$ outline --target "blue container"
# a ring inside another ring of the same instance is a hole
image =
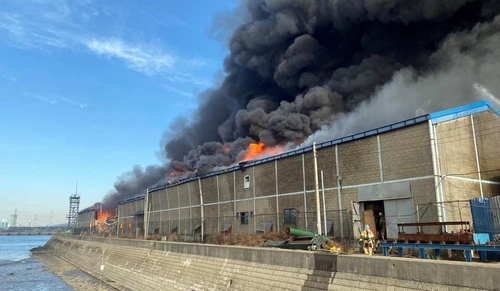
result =
[[[483,245],[489,242],[490,241],[489,236],[489,234],[485,233],[474,233],[473,236],[474,243],[477,245]]]

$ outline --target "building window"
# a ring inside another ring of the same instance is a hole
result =
[[[296,209],[294,208],[292,209],[284,209],[284,223],[295,224],[296,222]]]
[[[247,175],[245,176],[244,177],[244,189],[249,189],[250,187],[250,177],[251,176]]]
[[[249,224],[249,212],[241,212],[239,213],[240,219],[241,224]]]

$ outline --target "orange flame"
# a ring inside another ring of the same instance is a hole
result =
[[[102,212],[97,211],[97,221],[101,222],[105,222],[108,218],[116,216],[115,215],[115,211],[111,210],[102,210]]]
[[[264,144],[265,143],[260,142],[258,143],[252,143],[250,144],[247,152],[243,158],[242,161],[246,161],[255,159],[265,155],[266,156],[271,156],[278,155],[284,152],[284,147],[279,145],[273,147],[269,147]]]
[[[166,176],[171,177],[181,177],[181,178],[188,175],[190,173],[186,171],[173,171],[171,172]]]

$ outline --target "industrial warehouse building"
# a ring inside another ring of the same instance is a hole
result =
[[[78,219],[75,231],[75,233],[79,234],[83,233],[88,234],[95,234],[99,232],[101,224],[106,222],[107,219],[116,215],[116,209],[103,209],[102,204],[98,203],[92,206],[78,212]]]
[[[492,197],[500,194],[500,127],[499,112],[487,100],[460,107],[430,114],[317,145],[317,168],[320,174],[319,186],[321,201],[321,218],[323,232],[338,237],[349,239],[358,237],[364,223],[370,223],[375,230],[374,222],[379,213],[384,213],[386,221],[384,232],[389,239],[397,237],[397,223],[408,222],[471,221],[471,217],[468,200],[476,197]],[[188,240],[218,233],[255,233],[261,231],[283,231],[287,226],[316,232],[316,202],[314,161],[312,146],[265,159],[243,163],[237,166],[203,176],[184,180],[169,186],[160,184],[150,189],[147,195],[123,201],[118,205],[118,223],[117,234],[121,236],[142,234],[144,227],[149,235],[167,236],[172,235],[183,236]]]

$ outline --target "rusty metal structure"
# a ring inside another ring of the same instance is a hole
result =
[[[435,222],[413,223],[398,223],[398,242],[413,243],[423,243],[446,244],[473,244],[474,242],[472,230],[470,228],[470,222],[466,221],[453,221],[449,222]],[[446,226],[456,226],[460,227],[458,232],[446,232]],[[435,232],[436,227],[440,229],[438,233],[433,232],[427,234],[423,227],[432,227]],[[416,228],[416,231],[411,231],[411,233],[406,233],[404,228]]]

